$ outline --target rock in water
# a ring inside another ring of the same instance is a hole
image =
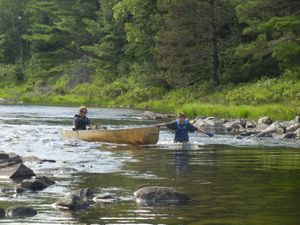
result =
[[[10,207],[12,208],[7,209],[7,216],[12,217],[31,217],[36,215],[37,213],[38,212],[34,209],[30,207],[16,206],[14,207]]]
[[[81,198],[85,201],[89,200],[90,198],[91,200],[94,195],[93,191],[91,189],[87,188],[81,188],[83,189],[78,189],[70,192],[70,194],[72,194],[76,195]]]
[[[22,183],[17,188],[17,192],[22,192],[24,189],[24,191],[28,190],[33,191],[39,191],[44,189],[51,185],[55,184],[55,181],[47,177],[43,176],[41,177],[36,177],[32,179],[22,181]]]
[[[33,176],[35,176],[34,172],[29,168],[24,165],[22,160],[21,157],[14,153],[5,153],[1,152],[0,157],[0,175],[3,176],[7,177],[11,179],[22,179],[29,178]]]
[[[0,218],[3,218],[5,215],[5,210],[1,208],[0,209]]]
[[[177,205],[189,203],[190,199],[186,194],[179,192],[172,188],[168,187],[149,186],[151,187],[145,187],[140,189],[135,192],[134,191],[135,198],[136,196],[136,201],[138,204],[155,205]]]
[[[62,198],[58,200],[54,203],[54,206],[60,209],[73,210],[81,209],[86,208],[88,207],[88,203],[83,200],[83,199],[76,195],[72,194],[67,194]]]
[[[107,193],[109,194],[104,194],[98,195],[93,198],[93,201],[97,203],[118,203],[119,201],[119,197],[118,199],[115,195],[111,194]]]

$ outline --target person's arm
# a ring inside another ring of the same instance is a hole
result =
[[[204,133],[210,137],[213,137],[214,135],[214,133],[213,132],[204,130],[200,128],[197,128],[197,131],[203,133]]]
[[[176,121],[172,121],[174,122],[167,123],[166,126],[168,129],[175,130],[177,129]]]
[[[176,121],[171,121],[173,122],[166,123],[156,124],[155,126],[159,127],[164,126],[169,129],[174,130],[178,129],[177,128],[176,123]]]
[[[200,133],[204,133],[210,137],[213,137],[214,136],[213,132],[207,131],[200,128],[198,128],[189,123],[188,124],[188,129],[191,133],[192,132],[196,131]]]
[[[86,119],[86,125],[88,130],[91,129],[90,122],[90,120],[87,116]]]
[[[76,129],[76,127],[78,123],[78,118],[76,115],[73,120],[73,124],[72,129],[74,132]]]

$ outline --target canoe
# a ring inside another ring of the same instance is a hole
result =
[[[119,129],[97,130],[80,130],[76,131],[70,130],[62,130],[62,137],[68,139],[77,139],[87,141],[103,142],[116,143],[120,143],[138,145],[142,145],[155,144],[158,142],[159,134],[159,127],[140,127],[138,128],[129,128]]]

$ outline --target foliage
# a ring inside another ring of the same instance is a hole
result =
[[[0,97],[9,98],[17,102],[60,104],[73,104],[86,103],[102,106],[127,106],[151,108],[163,111],[179,109],[183,107],[192,114],[202,110],[208,113],[247,117],[254,117],[273,110],[278,114],[297,112],[299,103],[300,55],[300,28],[299,0],[184,0],[6,0],[0,0]],[[287,106],[284,101],[289,101],[291,110],[283,111]],[[230,105],[229,113],[219,104]],[[258,108],[259,104],[268,105],[273,107]],[[255,106],[253,113],[246,105]]]

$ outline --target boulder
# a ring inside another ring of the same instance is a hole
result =
[[[239,121],[232,121],[224,123],[224,125],[222,126],[224,126],[226,131],[237,133],[238,132],[243,131],[245,130],[243,126],[241,125]]]
[[[258,134],[258,132],[252,131],[247,131],[243,132],[239,135],[244,136],[250,136]]]
[[[0,218],[6,217],[5,216],[5,210],[1,208],[0,209]]]
[[[173,118],[174,115],[169,114],[165,114],[155,113],[151,111],[143,111],[145,112],[135,115],[138,119],[147,120],[162,120]]]
[[[59,209],[74,210],[87,208],[90,205],[80,197],[76,195],[72,194],[69,193],[62,198],[58,199],[54,204],[55,207]]]
[[[267,128],[263,130],[262,129],[262,133],[274,133],[281,134],[285,133],[286,129],[285,131],[285,127],[283,127],[279,122],[275,122],[273,123]]]
[[[255,136],[260,137],[265,137],[272,138],[273,136],[271,133],[267,132],[261,132],[259,133]]]
[[[295,131],[296,137],[300,139],[300,128]]]
[[[300,116],[296,116],[292,121],[289,122],[296,124],[294,123],[300,123]]]
[[[7,211],[7,216],[10,217],[31,217],[36,215],[37,213],[37,211],[31,207],[17,206],[13,206],[15,207],[8,208]]]
[[[5,188],[0,188],[0,197],[8,197],[9,195],[7,194],[11,191],[13,191],[13,189]]]
[[[11,179],[24,179],[29,178],[33,176],[35,176],[34,172],[29,168],[24,165],[22,160],[21,157],[14,153],[3,153],[3,151],[0,155],[0,174]]]
[[[149,186],[151,187],[145,187],[140,189],[135,192],[134,193],[136,200],[137,204],[154,205],[177,205],[189,203],[190,199],[186,194],[179,192],[172,188],[168,187]]]
[[[87,188],[81,188],[83,189],[78,189],[70,192],[70,194],[76,195],[84,200],[86,200],[91,199],[94,195],[93,191],[91,189]]]
[[[259,119],[257,123],[257,125],[255,129],[260,132],[268,128],[273,122],[271,118],[269,117],[263,117]]]
[[[297,137],[296,133],[287,133],[283,135],[282,138],[287,139],[295,139]]]
[[[257,127],[257,125],[255,121],[251,120],[252,121],[247,121],[245,127],[247,129],[252,129],[256,127]]]
[[[258,124],[261,124],[268,125],[268,126],[272,124],[273,122],[273,120],[269,117],[263,117],[258,120]]]
[[[17,193],[23,192],[27,190],[34,191],[39,191],[44,189],[51,185],[55,184],[55,181],[47,177],[43,176],[41,177],[37,177],[30,179],[22,181],[20,185],[17,188]]]
[[[198,117],[191,121],[191,122],[194,126],[201,129],[212,130],[217,131],[215,132],[221,133],[225,131],[225,129],[223,125],[227,121],[223,119],[218,119],[214,117],[208,117],[206,118]]]
[[[286,130],[288,132],[293,132],[300,128],[300,123],[297,123],[293,124],[287,127]]]

